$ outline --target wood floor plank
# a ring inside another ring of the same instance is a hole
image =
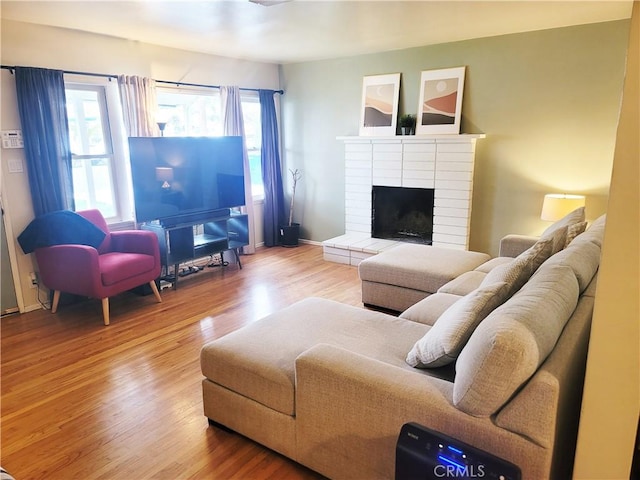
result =
[[[1,348],[1,437],[0,464],[19,480],[40,479],[212,479],[318,479],[323,477],[244,437],[209,426],[202,412],[201,375],[198,352],[204,344],[308,296],[328,298],[362,307],[360,284],[356,268],[324,261],[320,246],[302,245],[296,248],[262,248],[254,255],[242,256],[243,270],[232,264],[224,268],[209,268],[180,280],[179,289],[161,291],[163,302],[158,304],[153,296],[127,293],[111,298],[111,326],[103,326],[100,302],[96,299],[59,307],[57,314],[45,310],[3,317],[0,326]]]

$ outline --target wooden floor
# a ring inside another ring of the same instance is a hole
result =
[[[302,245],[296,248],[262,248],[254,255],[242,256],[243,270],[232,264],[225,268],[206,268],[201,272],[181,279],[178,290],[162,290],[163,303],[156,303],[154,297],[126,293],[111,299],[111,326],[103,326],[100,301],[91,299],[74,305],[61,306],[56,314],[43,310],[1,319],[1,465],[18,480],[39,479],[185,479],[189,478],[250,479],[317,479],[321,476],[241,436],[208,426],[202,410],[199,352],[203,344],[305,297],[318,296],[362,307],[357,268],[323,261],[320,246]]]

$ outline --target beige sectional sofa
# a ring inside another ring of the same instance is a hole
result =
[[[396,442],[403,423],[415,422],[492,453],[520,467],[524,479],[569,478],[572,466],[597,272],[605,220],[602,216],[586,231],[567,244],[568,226],[546,235],[515,258],[494,258],[457,276],[397,316],[317,298],[306,299],[205,345],[201,353],[204,412],[210,421],[236,431],[328,477],[339,479],[388,479],[394,476]]]

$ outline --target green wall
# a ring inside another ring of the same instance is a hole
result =
[[[593,219],[605,212],[622,87],[630,21],[625,20],[458,42],[348,58],[285,65],[281,67],[281,83],[286,93],[282,99],[284,161],[287,168],[299,168],[304,176],[299,185],[295,218],[302,224],[302,237],[317,242],[344,233],[344,170],[343,145],[335,137],[358,134],[362,76],[401,72],[400,113],[417,113],[420,71],[466,65],[462,118],[462,133],[486,133],[486,138],[478,141],[476,161],[470,248],[496,255],[500,237],[508,233],[539,234],[547,225],[539,217],[543,196],[550,192],[582,193],[587,195],[587,218]]]

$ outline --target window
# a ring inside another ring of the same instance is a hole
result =
[[[205,94],[200,91],[190,91],[186,90],[175,91],[157,88],[159,116],[165,124],[164,136],[222,136],[222,117],[219,92],[210,91]]]
[[[159,113],[160,117],[166,124],[164,131],[164,136],[221,136],[223,132],[223,124],[220,94],[217,90],[158,88],[157,93]],[[261,170],[261,132],[260,105],[258,97],[254,92],[247,92],[242,95],[242,104],[245,132],[245,137],[250,168],[252,194],[254,198],[262,198],[264,194]]]
[[[264,187],[262,181],[261,158],[261,146],[262,137],[261,126],[261,110],[259,100],[257,96],[247,96],[241,98],[245,132],[245,136],[249,162],[253,197],[264,198]]]
[[[113,149],[106,107],[106,98],[104,87],[98,86],[84,86],[76,85],[66,89],[67,109],[72,157],[72,171],[76,209],[81,210],[93,208],[98,208],[106,218],[118,216],[118,206],[114,178],[114,160]]]

